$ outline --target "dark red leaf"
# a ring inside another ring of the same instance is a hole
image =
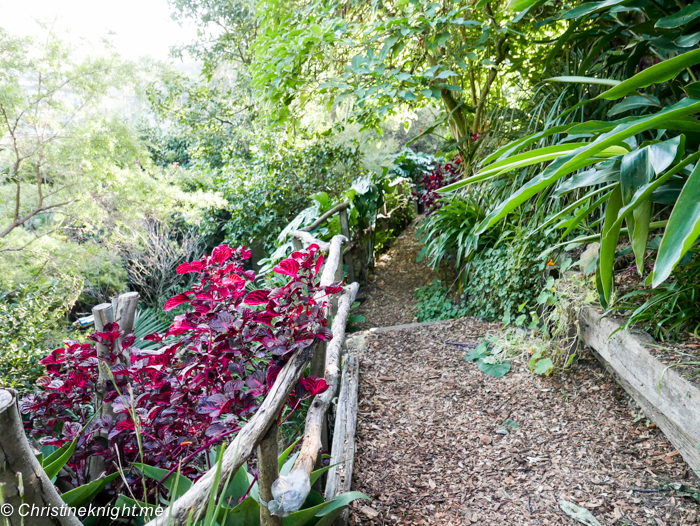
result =
[[[179,294],[167,300],[164,307],[164,310],[167,311],[171,310],[176,307],[184,303],[188,302],[192,300],[187,294],[192,292],[187,292],[185,293]]]
[[[291,277],[297,277],[298,272],[300,268],[299,264],[296,260],[292,259],[285,259],[279,263],[279,265],[275,266],[273,270],[276,273],[287,275]]]
[[[245,296],[244,303],[252,306],[257,305],[266,304],[268,300],[269,292],[264,290],[256,290]]]

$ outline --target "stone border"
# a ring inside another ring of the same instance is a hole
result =
[[[662,431],[692,469],[700,477],[700,394],[700,390],[684,378],[673,368],[668,368],[652,355],[645,344],[656,343],[649,335],[641,331],[632,333],[622,329],[624,322],[603,316],[592,307],[582,307],[579,314],[580,337],[593,351],[596,356],[624,389],[638,403],[645,413]]]

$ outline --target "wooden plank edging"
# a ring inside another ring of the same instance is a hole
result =
[[[673,368],[669,369],[652,355],[644,344],[655,343],[648,334],[641,332],[630,333],[621,328],[624,322],[603,316],[591,307],[582,307],[579,313],[580,334],[583,341],[592,349],[597,357],[614,375],[617,381],[640,406],[644,412],[660,429],[682,456],[688,465],[700,477],[700,390],[684,378]]]

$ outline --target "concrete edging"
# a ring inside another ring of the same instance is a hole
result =
[[[648,334],[641,332],[630,333],[620,328],[625,324],[618,320],[604,317],[591,307],[582,307],[579,313],[580,338],[593,350],[596,356],[614,376],[618,382],[640,406],[644,412],[661,430],[699,477],[700,474],[700,390],[684,378],[673,368],[668,368],[652,355],[644,344],[656,343]]]

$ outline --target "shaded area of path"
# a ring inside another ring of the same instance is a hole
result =
[[[355,312],[366,317],[367,321],[357,325],[362,329],[381,327],[415,322],[415,289],[430,282],[436,275],[423,263],[416,262],[420,244],[415,235],[420,220],[420,216],[398,237],[392,248],[378,258],[375,268],[370,275],[370,283],[362,287],[359,296],[366,300]]]
[[[664,483],[675,482],[697,485],[698,481],[663,435],[640,414],[640,410],[618,389],[592,356],[584,353],[575,371],[549,379],[531,374],[524,362],[514,364],[511,372],[499,380],[482,374],[474,363],[464,362],[464,349],[443,342],[473,343],[499,326],[468,318],[435,325],[385,332],[368,332],[361,362],[357,450],[352,488],[366,493],[372,500],[354,503],[349,524],[456,525],[579,525],[559,510],[558,501],[564,499],[589,509],[603,525],[690,526],[700,524],[700,506],[663,488]],[[370,289],[363,309],[369,324],[387,326],[412,322],[408,308],[414,306],[413,288],[430,280],[433,275],[411,261],[418,249],[411,232],[406,232],[377,268],[377,288]],[[394,263],[403,262],[403,267],[392,270]]]

